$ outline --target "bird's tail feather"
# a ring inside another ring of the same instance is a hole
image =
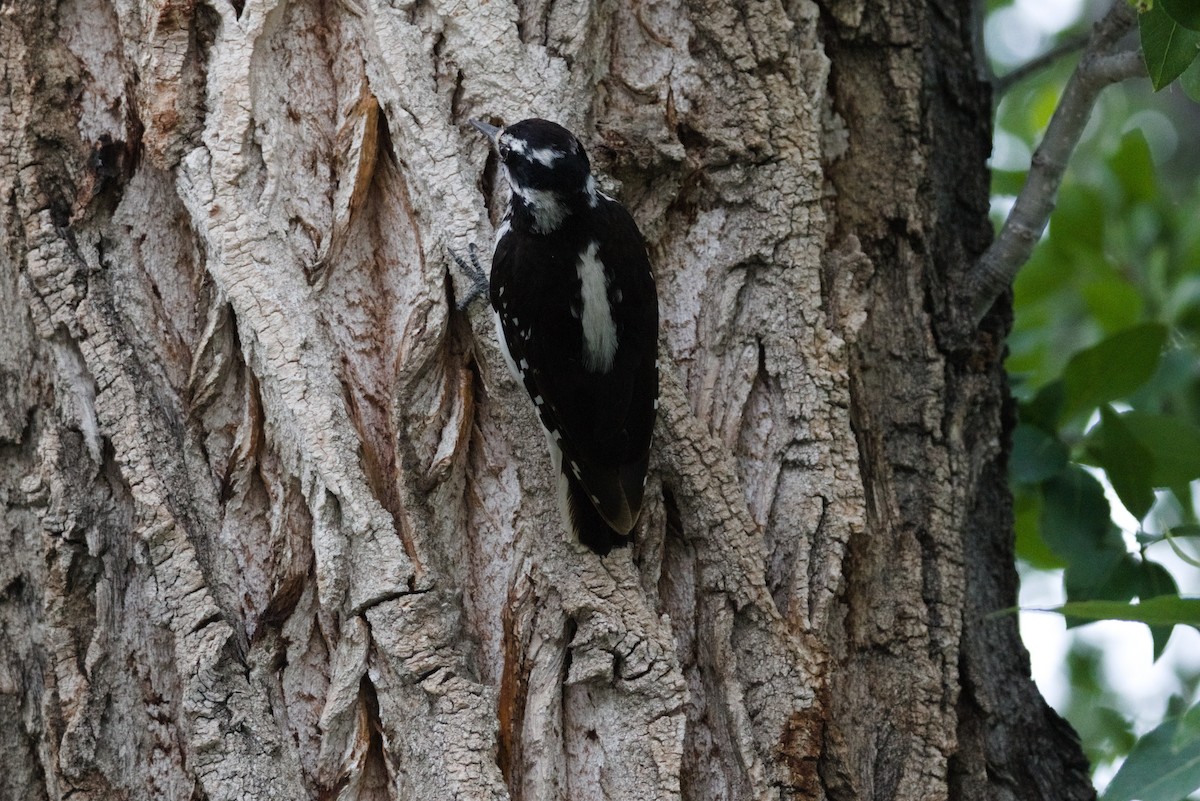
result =
[[[559,476],[560,490],[565,497],[564,514],[569,526],[582,544],[601,556],[608,554],[613,548],[624,547],[631,542],[633,536],[624,536],[609,526],[590,500],[582,484],[564,470]]]

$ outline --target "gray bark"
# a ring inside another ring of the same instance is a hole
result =
[[[381,0],[15,0],[0,5],[0,60],[8,89],[0,114],[0,630],[0,797],[36,799],[488,799],[1079,798],[1091,792],[1074,737],[1035,693],[1013,620],[983,617],[1014,602],[1009,503],[1003,476],[1007,397],[999,360],[1005,320],[989,317],[970,342],[946,335],[954,284],[986,246],[987,94],[975,77],[966,4],[762,2],[385,2]],[[484,304],[454,311],[466,285],[447,253],[489,241],[500,203],[483,142],[462,124],[469,115],[511,121],[536,114],[563,122],[587,143],[607,189],[625,200],[649,240],[662,300],[663,397],[645,513],[634,547],[601,560],[563,537],[542,437],[529,402],[504,368]]]

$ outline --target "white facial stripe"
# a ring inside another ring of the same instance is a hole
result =
[[[559,160],[564,158],[566,154],[552,147],[531,149],[527,141],[509,135],[504,137],[503,142],[512,152],[519,154],[528,159],[539,162],[547,167],[551,167]]]
[[[598,242],[592,241],[578,259],[577,269],[581,284],[583,345],[584,367],[595,372],[608,372],[612,367],[617,347],[616,328],[608,298],[607,289],[608,282],[602,262],[597,258]]]
[[[561,159],[566,155],[552,148],[539,148],[528,151],[526,154],[531,159],[539,162],[547,167],[552,167],[556,161]]]

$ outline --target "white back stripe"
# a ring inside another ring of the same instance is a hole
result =
[[[599,244],[593,240],[577,260],[577,269],[581,284],[583,348],[584,367],[594,372],[608,372],[612,367],[617,347],[616,328],[607,294],[608,281],[603,264],[597,256]]]

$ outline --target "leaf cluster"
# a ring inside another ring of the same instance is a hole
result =
[[[1179,78],[1184,89],[1194,99],[1200,102],[1200,61],[1196,58],[1200,50],[1200,4],[1192,0],[1158,0],[1139,9],[1139,31],[1141,47],[1149,75],[1155,90],[1160,90]]]
[[[1067,603],[1056,609],[1071,626],[1104,619],[1141,621],[1149,627],[1157,660],[1177,625],[1200,627],[1200,599],[1180,597],[1174,570],[1200,568],[1200,527],[1193,499],[1200,468],[1200,192],[1193,172],[1195,129],[1183,123],[1196,107],[1177,113],[1184,94],[1200,102],[1200,4],[1192,0],[1155,0],[1139,8],[1139,41],[1154,90],[1175,82],[1183,90],[1130,101],[1128,95],[1104,98],[1067,174],[1046,234],[1014,283],[1015,321],[1007,364],[1019,406],[1009,463],[1016,508],[1017,551],[1021,560],[1037,569],[1062,569]],[[1139,798],[1175,801],[1200,788],[1200,711],[1188,701],[1196,687],[1172,699],[1166,721],[1140,738],[1098,675],[1098,655],[1081,646],[1071,652],[1067,667],[1079,705],[1069,701],[1067,715],[1083,734],[1085,749],[1097,761],[1126,760],[1106,791],[1105,801]],[[1010,90],[997,110],[997,127],[1032,149],[1044,129],[1073,65],[1067,59]],[[1166,170],[1135,121],[1145,120],[1137,105],[1174,124],[1180,147]],[[1025,171],[995,171],[992,191],[998,197],[1016,195],[1025,181]],[[1136,521],[1136,532],[1122,531],[1113,515]],[[1082,24],[1062,35],[1079,36]]]

